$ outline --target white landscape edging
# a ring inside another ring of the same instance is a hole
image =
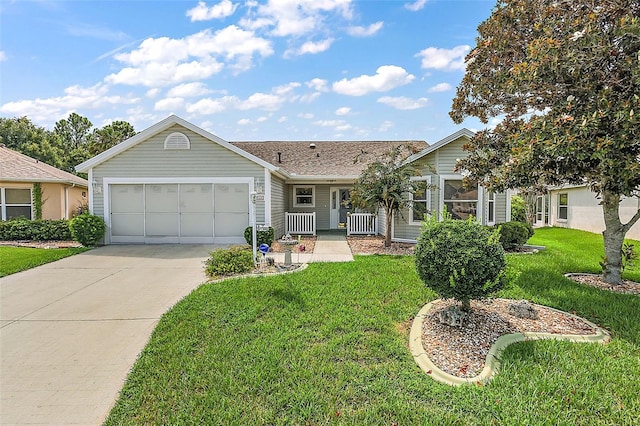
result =
[[[572,314],[549,307],[534,304],[534,306],[553,310],[582,321],[595,329],[597,333],[590,335],[576,335],[528,332],[503,335],[492,345],[487,356],[483,370],[476,377],[463,378],[451,375],[438,368],[430,359],[423,348],[422,339],[422,323],[428,312],[439,299],[426,304],[414,318],[409,337],[409,347],[414,360],[421,369],[436,381],[450,385],[479,384],[486,384],[500,368],[500,356],[504,349],[511,344],[516,342],[549,339],[587,343],[599,343],[604,344],[610,342],[610,336],[608,332],[587,320]]]

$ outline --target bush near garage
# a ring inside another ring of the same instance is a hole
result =
[[[274,231],[273,227],[269,227],[267,231],[256,231],[257,246],[264,244],[271,246],[275,238]],[[250,226],[245,229],[244,233],[244,237],[248,245],[252,245],[253,243],[252,231],[252,227]]]
[[[205,272],[210,277],[216,277],[243,273],[251,271],[254,267],[253,252],[250,247],[242,246],[235,246],[228,248],[215,250],[210,253],[210,256],[205,263]]]
[[[75,217],[70,221],[69,226],[73,239],[85,246],[95,246],[104,236],[106,227],[103,219],[98,216],[86,213]]]
[[[444,220],[440,222],[434,217],[424,222],[423,229],[418,239],[415,251],[415,263],[418,275],[423,282],[443,299],[453,298],[462,303],[462,311],[470,311],[470,300],[482,299],[501,289],[505,283],[505,272],[506,262],[503,248],[496,230],[491,231],[485,226],[478,224],[474,218],[465,221],[452,219],[446,215]]]
[[[17,218],[6,221],[0,221],[0,240],[11,241],[23,240],[46,241],[66,241],[72,239],[68,220],[31,220],[24,218]]]

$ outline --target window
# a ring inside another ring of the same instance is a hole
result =
[[[315,203],[314,190],[314,186],[294,186],[294,207],[314,207]]]
[[[455,180],[444,180],[443,188],[444,194],[444,206],[449,214],[451,214],[453,219],[465,220],[472,216],[477,217],[478,189],[477,184],[470,188],[465,187],[461,179]]]
[[[491,191],[487,193],[487,205],[488,209],[487,216],[487,224],[492,225],[496,224],[495,223],[495,193]]]
[[[410,210],[410,224],[419,225],[424,221],[426,215],[430,215],[431,205],[430,195],[431,191],[430,185],[431,179],[430,175],[425,177],[413,178],[412,180],[424,181],[426,187],[412,194],[410,193],[412,202]]]
[[[561,220],[567,220],[568,218],[568,193],[560,193],[559,195],[558,208],[558,219]]]
[[[32,219],[32,201],[31,189],[11,188],[0,188],[0,203],[2,220],[7,220],[20,217],[24,217],[28,219]]]

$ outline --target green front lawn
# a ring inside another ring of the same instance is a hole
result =
[[[18,272],[61,259],[88,250],[85,248],[70,248],[50,249],[4,246],[0,246],[0,277],[6,276]]]
[[[237,279],[203,285],[165,314],[135,366],[106,424],[250,424],[287,425],[346,424],[350,425],[501,424],[634,424],[640,416],[640,296],[610,293],[577,284],[561,276],[563,272],[597,272],[599,256],[598,235],[568,230],[539,229],[531,243],[547,245],[547,250],[534,255],[508,255],[510,285],[499,294],[503,297],[523,298],[576,313],[611,330],[614,339],[609,345],[538,341],[514,344],[504,352],[501,372],[486,386],[450,387],[433,381],[415,365],[407,347],[408,331],[413,316],[427,302],[437,297],[418,280],[411,257],[357,256],[354,263],[312,264],[304,271],[287,275]],[[640,282],[637,268],[626,275]]]

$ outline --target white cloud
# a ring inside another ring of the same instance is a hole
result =
[[[8,60],[8,58],[5,52],[4,51],[0,51],[0,62],[3,62]]]
[[[347,115],[351,112],[351,108],[349,107],[339,107],[335,112],[336,115],[341,116]]]
[[[316,42],[309,41],[304,43],[303,45],[296,49],[289,49],[284,53],[284,57],[286,58],[294,55],[298,56],[306,54],[315,54],[323,52],[329,49],[334,40],[333,38],[326,39]]]
[[[418,11],[422,9],[426,5],[427,1],[428,0],[416,0],[415,2],[411,3],[407,3],[403,6],[407,9],[411,11]]]
[[[182,109],[184,105],[184,99],[180,97],[167,97],[156,102],[154,106],[154,110],[159,111],[174,111]]]
[[[328,84],[327,80],[322,79],[318,78],[315,78],[305,83],[306,86],[315,90],[319,92],[327,92],[329,91]]]
[[[299,113],[297,116],[300,118],[306,119],[310,119],[314,118],[314,114],[310,113]]]
[[[186,16],[190,17],[192,22],[224,18],[233,15],[239,4],[234,4],[229,0],[223,0],[209,8],[204,1],[199,1],[197,6],[187,11]]]
[[[152,88],[154,89],[150,89],[146,92],[145,96],[149,98],[153,98],[159,95],[160,91],[160,89],[158,88]]]
[[[167,97],[179,97],[186,98],[200,96],[208,94],[212,92],[204,83],[198,82],[189,83],[181,84],[170,89],[167,94]]]
[[[256,119],[256,122],[260,123],[263,122],[267,121],[269,117],[265,116],[261,116]]]
[[[255,93],[250,96],[245,100],[239,102],[236,106],[236,108],[241,110],[258,109],[262,109],[270,111],[274,111],[279,109],[285,100],[283,97],[277,95],[271,94],[259,93]]]
[[[250,125],[252,120],[244,118],[237,121],[237,124],[240,125]]]
[[[391,121],[387,121],[389,120],[382,122],[378,129],[378,131],[385,132],[383,131],[387,131],[390,129],[394,126],[394,123]]]
[[[297,82],[292,82],[284,85],[278,86],[277,86],[272,89],[272,93],[276,95],[283,96],[292,94],[295,89],[301,86],[301,84]]]
[[[431,47],[423,50],[414,56],[421,58],[421,67],[424,69],[434,69],[446,71],[461,70],[465,68],[464,60],[466,53],[470,50],[470,46],[466,45],[460,45],[450,49],[446,49]]]
[[[64,90],[65,95],[61,96],[42,99],[38,98],[34,100],[23,100],[6,103],[0,107],[0,112],[16,116],[27,116],[34,121],[45,121],[56,120],[67,115],[71,112],[82,110],[101,110],[111,106],[133,104],[140,102],[139,98],[129,96],[109,95],[109,86],[99,83],[90,87],[83,87],[78,85],[70,86]]]
[[[401,86],[411,83],[416,77],[409,74],[401,67],[389,65],[379,67],[376,71],[376,76],[364,75],[349,80],[343,79],[333,83],[332,88],[337,93],[353,96],[361,96],[373,92],[385,92],[395,88]]]
[[[282,116],[278,119],[278,123],[285,123],[283,122],[287,121],[287,117],[286,116]]]
[[[366,37],[371,36],[377,33],[383,26],[383,21],[379,21],[372,24],[367,27],[359,26],[353,26],[347,28],[347,33],[352,36],[359,37]]]
[[[320,92],[313,92],[313,93],[302,95],[300,98],[300,102],[307,103],[311,103],[321,96],[322,93]]]
[[[185,109],[188,113],[204,115],[212,114],[222,112],[234,106],[238,100],[235,96],[227,96],[217,99],[205,98],[193,103],[187,104]]]
[[[309,0],[305,1],[285,0],[270,0],[259,6],[254,1],[247,4],[252,8],[256,7],[256,11],[250,10],[247,16],[240,21],[241,26],[252,30],[268,28],[273,36],[298,36],[311,33],[316,33],[325,27],[324,22],[327,17],[339,16],[347,20],[352,19],[351,0]]]
[[[396,109],[401,110],[412,110],[421,108],[425,106],[428,102],[427,98],[412,99],[407,97],[402,96],[398,97],[392,97],[386,96],[378,99],[377,102],[384,104]]]
[[[438,84],[437,84],[428,89],[427,92],[431,93],[444,92],[448,91],[452,89],[452,87],[449,83],[443,82]]]
[[[107,83],[120,84],[153,86],[162,86],[207,78],[219,72],[226,66],[239,70],[245,70],[251,68],[254,55],[265,57],[273,54],[273,49],[269,40],[255,36],[253,32],[244,30],[232,25],[212,33],[209,29],[178,39],[172,39],[167,37],[149,38],[143,41],[138,48],[130,52],[117,54],[113,57],[126,66],[118,72],[104,78]],[[224,64],[217,59],[232,63]]]

